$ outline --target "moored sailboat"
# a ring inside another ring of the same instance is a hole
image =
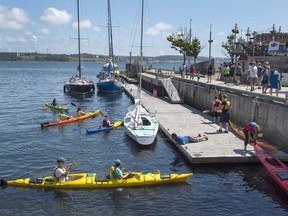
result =
[[[75,77],[72,76],[70,79],[64,82],[64,93],[70,93],[74,94],[83,95],[89,94],[95,91],[95,86],[93,81],[91,80],[86,80],[82,75],[81,56],[81,52],[80,33],[80,27],[79,8],[79,0],[77,0],[77,10],[78,34],[78,65],[77,69],[78,71],[78,75]]]
[[[142,74],[143,54],[142,50],[143,46],[143,24],[144,4],[144,0],[142,0],[142,7],[141,24],[141,28],[140,51],[140,74],[138,92],[138,97],[135,101],[135,104],[128,108],[128,112],[124,119],[124,125],[126,128],[126,132],[128,136],[141,145],[149,145],[153,143],[157,135],[158,129],[159,129],[159,125],[154,115],[150,113],[144,108],[142,107],[141,100],[141,94]]]
[[[117,76],[120,72],[118,65],[115,64],[113,49],[112,24],[111,26],[111,11],[110,0],[107,0],[108,6],[108,35],[109,51],[109,55],[110,59],[109,60],[103,67],[101,72],[97,75],[98,81],[96,84],[98,89],[100,92],[104,92],[113,93],[122,91],[123,85],[123,84],[119,79],[118,81],[118,76]]]

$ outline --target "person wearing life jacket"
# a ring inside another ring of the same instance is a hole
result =
[[[103,120],[102,123],[102,127],[112,127],[113,125],[114,124],[109,121],[111,120],[109,120],[107,115],[105,115]]]
[[[115,180],[119,180],[123,179],[132,178],[134,175],[129,171],[127,174],[123,175],[123,171],[126,169],[120,165],[122,164],[120,160],[121,159],[118,159],[115,161],[115,165],[113,173],[113,177]]]
[[[67,176],[69,172],[69,171],[73,164],[71,164],[66,167],[65,164],[65,160],[66,162],[65,158],[61,157],[57,159],[57,165],[54,169],[54,177],[60,182],[64,182],[68,181],[68,177]]]
[[[87,114],[87,113],[81,110],[81,107],[78,107],[77,110],[77,117],[80,117]]]
[[[73,118],[73,116],[69,116],[63,112],[65,111],[63,110],[61,110],[59,115],[58,116],[61,121],[71,119],[69,118]]]
[[[245,136],[244,147],[245,152],[247,149],[247,145],[250,139],[251,138],[255,143],[256,141],[255,136],[260,130],[260,126],[255,122],[251,122],[247,124],[246,124],[243,129],[243,132]]]
[[[212,108],[214,115],[214,123],[215,123],[217,119],[219,123],[220,121],[220,119],[219,118],[222,111],[221,106],[222,103],[221,100],[218,99],[218,96],[215,96],[213,101],[212,104]]]
[[[56,101],[58,100],[54,99],[53,100],[51,104],[53,106],[59,106],[60,104]]]
[[[227,95],[225,93],[223,96],[222,105],[221,103],[222,112],[220,116],[220,129],[217,131],[220,133],[224,132],[222,131],[222,127],[223,129],[222,125],[225,124],[225,128],[224,133],[228,133],[229,127],[230,113],[231,107],[232,109],[231,103],[228,99]]]

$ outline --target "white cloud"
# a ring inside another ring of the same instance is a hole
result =
[[[4,6],[0,5],[0,29],[22,29],[26,23],[27,24],[29,21],[29,19],[25,11],[19,8],[11,8],[11,9]]]
[[[5,40],[6,42],[15,43],[19,42],[20,43],[33,42],[37,42],[38,38],[34,34],[30,33],[24,33],[26,34],[17,35],[7,36]]]
[[[158,23],[152,27],[148,29],[145,33],[146,35],[150,35],[153,36],[161,34],[161,33],[171,29],[172,27],[173,26],[162,22],[160,22]]]
[[[80,21],[80,29],[88,29],[92,27],[92,24],[90,20],[89,19],[85,19],[87,20]],[[72,27],[76,29],[78,29],[78,23],[76,22],[72,24]]]
[[[72,17],[67,11],[63,10],[59,10],[55,8],[51,7],[47,9],[44,12],[43,16],[41,16],[41,20],[42,20],[50,24],[55,25],[60,25],[69,23]]]
[[[101,32],[101,27],[99,26],[95,26],[93,29],[93,31],[99,33],[97,32]]]
[[[219,32],[215,35],[220,36],[226,35],[225,34],[225,32]]]
[[[48,29],[46,28],[43,28],[39,29],[40,32],[45,35],[49,35],[50,33]]]

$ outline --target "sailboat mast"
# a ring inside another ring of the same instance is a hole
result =
[[[114,60],[113,43],[113,38],[112,34],[113,36],[112,29],[112,22],[111,7],[110,0],[108,0],[108,35],[109,51],[109,56],[110,56],[112,60],[112,65],[114,69]]]
[[[79,79],[83,78],[82,77],[81,68],[81,55],[80,40],[80,22],[79,7],[79,0],[77,0],[77,17],[78,21],[77,19],[78,23],[78,71]]]
[[[143,48],[143,26],[144,10],[144,0],[142,0],[142,4],[141,19],[141,30],[140,47],[140,74],[139,89],[138,88],[139,93],[140,105],[141,107],[141,91],[142,83],[142,79],[143,65],[142,67],[143,61],[143,50],[142,52]]]

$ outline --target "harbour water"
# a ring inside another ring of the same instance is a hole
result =
[[[152,146],[144,148],[136,144],[126,135],[123,127],[107,133],[86,135],[85,130],[99,125],[103,118],[99,117],[82,122],[69,124],[58,127],[41,129],[40,123],[57,119],[57,115],[48,110],[44,113],[41,109],[45,101],[50,101],[54,98],[70,107],[70,114],[74,115],[76,111],[71,102],[83,107],[83,111],[102,110],[112,120],[122,119],[132,102],[124,93],[113,95],[104,95],[96,94],[86,98],[76,98],[63,94],[63,81],[76,74],[76,63],[27,62],[0,62],[0,83],[0,132],[1,136],[0,149],[0,177],[6,180],[23,177],[37,177],[51,175],[58,156],[64,156],[70,162],[75,161],[79,164],[71,172],[89,172],[108,171],[114,160],[118,158],[122,160],[126,169],[134,171],[145,170],[149,171],[158,169],[164,172],[173,172],[180,173],[191,172],[195,173],[186,183],[175,185],[165,185],[153,187],[83,190],[48,190],[40,189],[7,187],[0,190],[0,215],[128,215],[257,215],[288,215],[288,198],[271,179],[260,164],[228,165],[222,166],[210,165],[200,166],[188,164],[185,160],[159,133],[156,141]],[[96,82],[96,74],[101,68],[102,64],[84,63],[85,68],[84,76]]]

